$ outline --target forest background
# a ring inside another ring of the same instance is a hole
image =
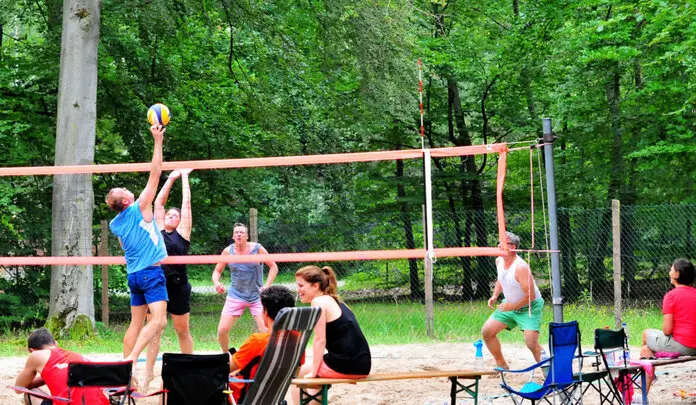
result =
[[[564,294],[571,301],[605,302],[611,299],[611,199],[621,200],[624,289],[635,304],[659,299],[668,287],[667,270],[674,257],[694,257],[694,153],[696,38],[696,11],[692,2],[645,0],[368,1],[138,0],[102,0],[100,10],[94,163],[148,162],[153,147],[144,113],[153,102],[165,102],[174,114],[165,138],[164,161],[281,156],[421,148],[417,59],[422,59],[426,147],[462,146],[498,142],[533,142],[541,136],[541,117],[552,117],[556,135],[555,162]],[[233,222],[248,221],[249,208],[259,209],[259,239],[271,253],[422,248],[422,160],[388,162],[260,169],[194,171],[191,177],[194,219],[191,254],[218,254],[229,242]],[[0,0],[0,139],[3,166],[49,166],[55,163],[63,1],[57,0]],[[434,160],[435,246],[495,246],[495,156]],[[52,187],[51,176],[0,177],[0,256],[51,255]],[[1,267],[0,318],[4,331],[42,324],[47,317],[51,267]],[[398,295],[418,301],[422,298],[422,262],[336,262],[340,277],[384,291],[389,300]],[[491,258],[438,260],[435,279],[439,299],[467,301],[488,298],[495,271]],[[527,248],[531,243],[530,156],[523,151],[510,155],[504,196],[509,228],[521,234]],[[138,191],[145,183],[145,174],[92,175],[94,195],[91,245],[98,245],[99,221],[113,218],[102,199],[110,187],[125,186]],[[545,248],[539,182],[536,177],[536,248]],[[548,281],[545,255],[529,257],[548,297]],[[125,291],[124,268],[111,265],[110,291]],[[208,280],[212,266],[191,266],[192,279]],[[178,183],[169,198],[174,206],[181,200]],[[281,265],[282,274],[291,275],[298,264]],[[110,240],[112,255],[120,254],[117,241]],[[102,288],[96,275],[94,284],[95,298]]]

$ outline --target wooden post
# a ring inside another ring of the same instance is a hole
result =
[[[622,322],[622,282],[621,253],[621,230],[620,207],[620,200],[612,200],[612,232],[613,254],[613,271],[614,293],[614,305],[615,329],[620,329]]]
[[[109,325],[109,281],[108,273],[109,265],[101,265],[101,275],[102,287],[101,291],[102,311],[102,321],[107,328]],[[101,220],[100,224],[101,232],[98,256],[109,256],[108,242],[109,228],[106,220]]]
[[[258,211],[254,208],[250,208],[249,213],[249,237],[252,242],[258,242]]]

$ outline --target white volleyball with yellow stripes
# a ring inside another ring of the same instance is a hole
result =
[[[170,112],[167,106],[160,103],[156,103],[149,108],[147,115],[148,120],[150,124],[154,126],[159,125],[165,126],[169,123],[170,119]]]

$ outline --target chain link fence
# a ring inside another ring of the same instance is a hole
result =
[[[668,269],[676,257],[696,258],[694,221],[696,210],[695,205],[672,205],[668,206],[627,206],[621,208],[622,292],[625,305],[658,305],[669,286]],[[420,212],[371,213],[367,222],[357,214],[340,224],[310,223],[306,218],[258,219],[259,241],[272,253],[423,248],[423,231]],[[612,211],[607,209],[558,209],[558,224],[563,296],[569,301],[611,305],[613,301],[612,228]],[[318,264],[333,266],[339,279],[339,292],[346,301],[354,303],[377,303],[422,302],[424,298],[423,259],[380,261],[347,261]],[[50,284],[50,267],[0,267],[0,328],[11,329],[36,326],[44,321],[47,315]],[[457,258],[438,258],[434,266],[433,286],[436,301],[464,301],[485,300],[489,297],[496,273],[493,257],[461,257]],[[453,211],[441,208],[434,211],[435,247],[478,246],[496,246],[498,239],[495,211]],[[533,225],[531,211],[506,210],[508,229],[522,237],[522,249],[547,250],[547,228],[539,211]],[[194,290],[192,315],[219,314],[224,299],[215,295],[210,279],[214,265],[188,266]],[[128,320],[129,314],[125,267],[111,265],[108,270],[108,299],[112,321]],[[548,253],[525,252],[520,255],[528,261],[543,295],[550,299],[550,262]],[[306,263],[279,263],[280,272],[277,282],[294,288],[294,272]],[[94,266],[96,317],[100,319],[102,312],[101,287],[101,267]],[[109,237],[110,254],[122,254],[115,238]],[[98,244],[100,227],[96,226],[94,241]],[[215,254],[220,252],[200,252],[194,248],[192,254]],[[195,229],[193,239],[200,238]]]

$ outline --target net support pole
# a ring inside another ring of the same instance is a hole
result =
[[[424,263],[424,283],[426,322],[426,333],[428,337],[434,338],[434,319],[433,296],[433,268],[434,258],[433,243],[432,198],[431,175],[431,158],[430,151],[426,149],[423,151],[424,165],[424,178],[425,200],[425,215],[426,253]]]
[[[555,184],[554,165],[553,148],[554,136],[552,130],[552,122],[550,118],[543,118],[543,134],[545,166],[547,189],[547,199],[548,203],[551,258],[552,292],[553,318],[554,322],[563,322],[563,300],[561,286],[560,259],[559,251],[557,217],[556,191]]]

